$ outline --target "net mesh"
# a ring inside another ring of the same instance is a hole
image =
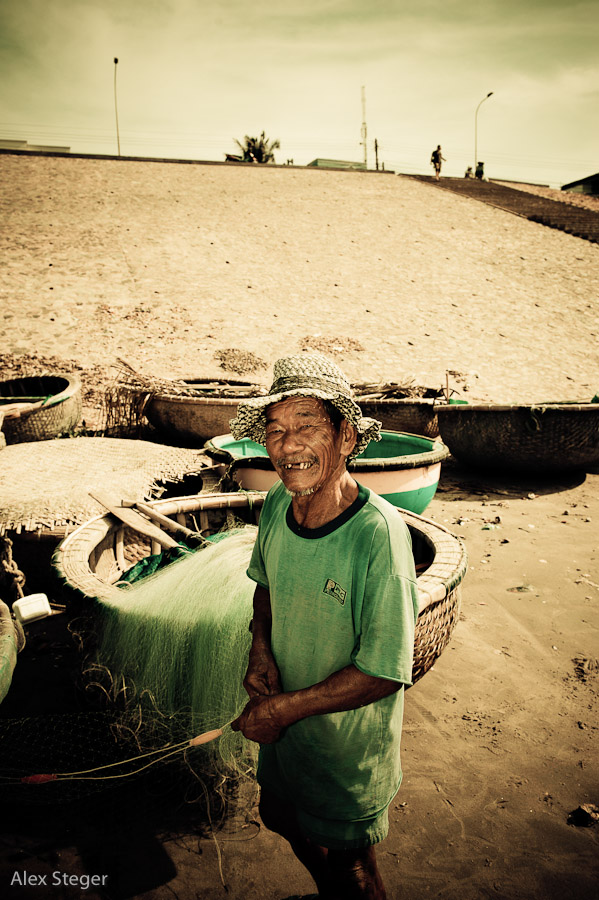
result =
[[[126,584],[116,601],[97,600],[90,616],[73,625],[86,650],[87,661],[81,668],[89,710],[0,720],[0,799],[40,803],[79,798],[151,775],[154,785],[159,772],[169,771],[169,785],[180,782],[186,802],[202,803],[209,811],[211,826],[248,815],[255,798],[255,767],[258,747],[230,728],[230,722],[240,713],[248,699],[242,685],[251,638],[249,630],[254,586],[246,574],[257,529],[249,526],[235,528],[226,538],[192,552],[134,584]],[[201,746],[190,746],[190,740],[212,729],[222,729],[222,735]]]

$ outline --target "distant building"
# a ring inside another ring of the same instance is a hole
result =
[[[0,139],[0,149],[37,152],[62,153],[70,153],[70,147],[64,146],[42,145],[30,145],[27,141],[17,140],[10,140]]]
[[[24,148],[28,151],[32,151],[54,153],[70,153],[70,146],[42,145],[36,145],[26,144],[28,145]]]
[[[337,169],[366,170],[367,168],[366,164],[362,162],[355,162],[340,160],[320,158],[317,158],[306,165],[309,167],[313,167]]]
[[[593,195],[599,195],[599,173],[598,173],[562,186],[561,190]]]
[[[27,142],[20,140],[8,140],[0,139],[0,149],[4,149],[23,150],[27,148]]]

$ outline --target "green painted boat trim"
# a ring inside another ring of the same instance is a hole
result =
[[[438,482],[433,485],[416,490],[380,495],[394,506],[419,514],[423,513],[433,498],[436,492]]]

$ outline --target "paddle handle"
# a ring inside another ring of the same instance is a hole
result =
[[[178,523],[172,519],[159,513],[148,504],[140,501],[135,501],[132,505],[141,512],[156,523],[174,534],[179,534],[185,537],[192,537],[196,538],[201,537],[198,533]]]

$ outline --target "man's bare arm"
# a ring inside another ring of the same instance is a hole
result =
[[[270,641],[271,637],[272,616],[269,591],[258,585],[255,590],[253,604],[253,617],[251,625],[252,633],[252,643],[249,654],[248,667],[244,681],[244,686],[250,698],[280,693],[281,689],[279,672],[272,654]]]
[[[401,683],[368,675],[353,665],[349,665],[321,682],[304,689],[268,696],[253,696],[240,716],[232,725],[234,730],[241,730],[246,738],[262,743],[271,743],[277,740],[284,728],[310,716],[343,711],[360,708],[394,693],[401,687]]]

